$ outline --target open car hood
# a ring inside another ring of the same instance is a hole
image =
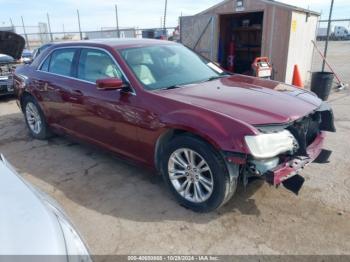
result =
[[[15,59],[20,59],[22,54],[22,52],[25,46],[25,41],[23,37],[15,33],[10,32],[6,31],[0,31],[0,54],[5,54],[10,56],[14,58]]]

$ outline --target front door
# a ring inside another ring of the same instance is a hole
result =
[[[112,77],[117,77],[125,80],[119,67],[116,62],[108,52],[103,50],[90,48],[82,48],[78,59],[76,73],[74,83],[71,87],[70,92],[70,107],[71,117],[66,127],[75,135],[111,150],[139,161],[143,161],[143,159],[137,157],[137,140],[136,131],[139,120],[138,111],[135,106],[137,103],[137,96],[131,93],[126,93],[120,90],[98,90],[96,84],[96,80]]]

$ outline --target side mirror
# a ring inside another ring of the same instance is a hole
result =
[[[114,90],[121,89],[125,86],[123,80],[122,80],[118,78],[106,78],[104,79],[98,79],[96,82],[97,88],[100,90]]]

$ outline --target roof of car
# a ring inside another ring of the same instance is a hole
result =
[[[174,42],[162,40],[150,39],[125,38],[110,38],[108,39],[104,39],[84,40],[80,41],[64,42],[58,43],[55,45],[64,46],[70,46],[85,45],[83,46],[90,45],[103,45],[108,46],[119,49],[128,48],[147,46],[156,45],[160,45],[177,44]]]

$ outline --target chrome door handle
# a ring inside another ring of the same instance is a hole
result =
[[[80,96],[83,96],[83,92],[80,90],[74,90],[73,89],[72,94]]]
[[[46,82],[45,81],[43,89],[44,91],[48,91],[48,83]]]

